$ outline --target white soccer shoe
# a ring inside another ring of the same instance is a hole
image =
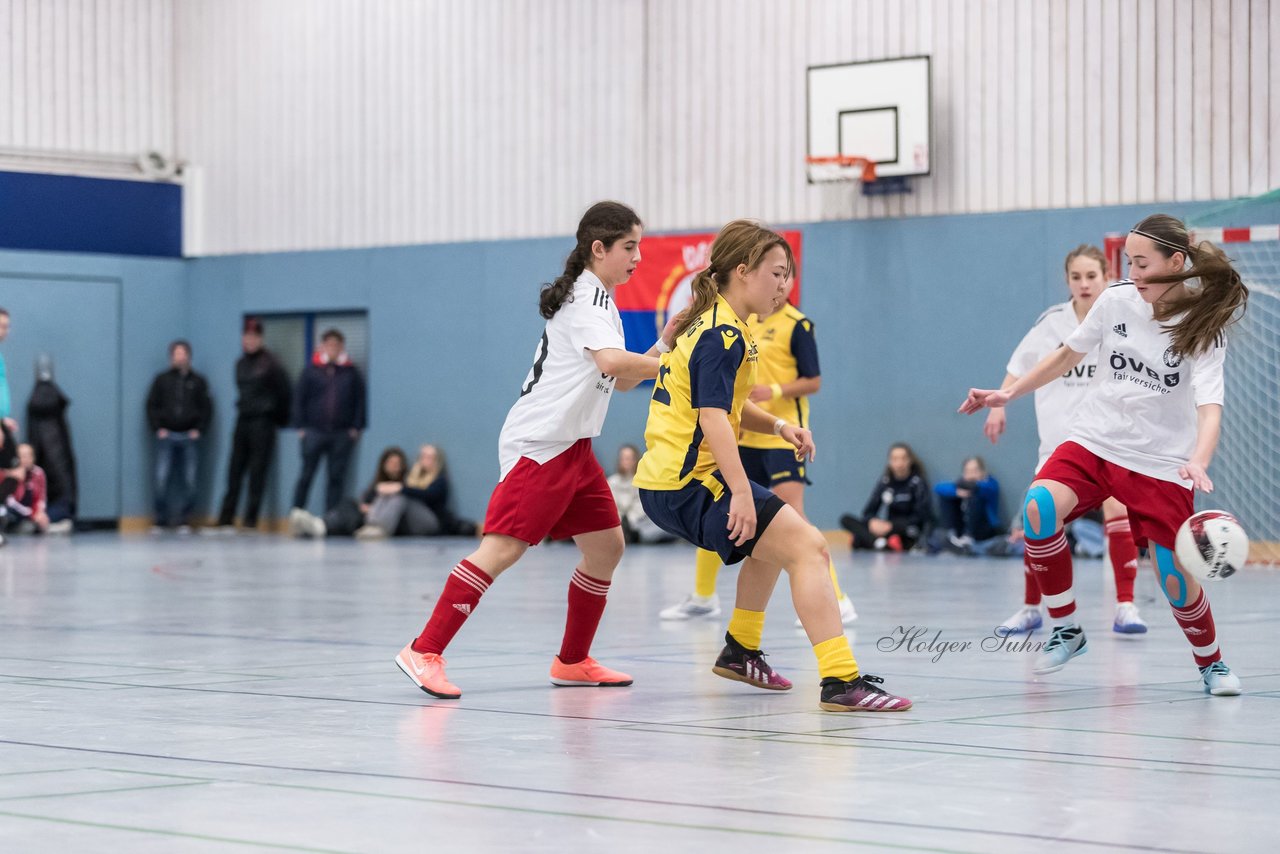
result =
[[[996,628],[996,635],[1003,637],[1016,634],[1033,632],[1043,626],[1043,617],[1038,606],[1026,605]]]
[[[691,594],[682,602],[662,610],[659,615],[661,620],[676,621],[683,621],[698,618],[712,618],[717,617],[722,613],[718,593],[708,597],[702,597]]]
[[[1033,672],[1038,675],[1045,675],[1059,671],[1067,664],[1070,659],[1087,652],[1087,643],[1084,633],[1078,625],[1056,627],[1033,667]]]
[[[1119,602],[1116,607],[1113,631],[1122,634],[1144,634],[1148,631],[1148,627],[1139,614],[1135,604],[1131,602]]]
[[[1239,679],[1224,662],[1218,661],[1200,669],[1206,693],[1216,696],[1235,696],[1242,694],[1242,686]]]

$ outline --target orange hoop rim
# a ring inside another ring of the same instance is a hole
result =
[[[855,168],[860,167],[862,171],[860,179],[863,182],[874,182],[877,178],[875,161],[863,156],[835,155],[828,156],[806,156],[807,165],[832,165]]]

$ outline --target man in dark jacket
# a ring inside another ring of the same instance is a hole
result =
[[[191,369],[191,346],[186,340],[175,340],[169,347],[170,369],[156,376],[149,391],[146,406],[148,422],[157,439],[154,492],[155,510],[155,525],[157,529],[166,527],[170,521],[168,497],[170,475],[176,469],[179,475],[180,498],[177,522],[180,533],[190,532],[190,518],[194,508],[198,460],[197,442],[206,431],[212,416],[212,404],[205,378]]]
[[[302,470],[295,489],[293,508],[305,508],[311,483],[322,456],[327,458],[326,512],[334,508],[342,498],[349,461],[354,445],[365,425],[365,389],[363,379],[344,350],[345,338],[338,329],[328,329],[322,336],[321,346],[299,380],[294,410],[302,448]]]
[[[221,508],[218,524],[221,533],[230,533],[246,468],[249,476],[247,503],[241,522],[245,528],[256,528],[269,465],[274,452],[277,429],[289,423],[291,397],[289,380],[283,368],[272,353],[263,347],[263,326],[258,318],[248,318],[245,322],[242,340],[244,355],[236,362],[235,375],[238,389],[237,414],[226,493]]]

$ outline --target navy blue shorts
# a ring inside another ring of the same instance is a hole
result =
[[[731,541],[727,525],[731,494],[726,486],[717,500],[712,490],[699,481],[694,481],[679,490],[638,490],[645,514],[662,529],[695,545],[717,553],[725,565],[736,564],[751,555],[756,543],[785,503],[773,493],[756,482],[751,483],[757,518],[756,534],[740,546]],[[716,471],[712,475],[724,485],[720,472]]]
[[[793,450],[773,448],[767,449],[739,447],[740,457],[748,478],[754,482],[770,488],[779,483],[791,482],[812,483],[807,476],[807,462],[797,461]]]

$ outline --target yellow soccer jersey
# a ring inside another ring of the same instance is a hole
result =
[[[818,357],[812,322],[794,306],[787,304],[764,320],[753,319],[748,327],[759,348],[759,364],[757,384],[767,385],[788,383],[802,377],[808,378],[820,376]],[[793,398],[781,397],[756,404],[775,416],[802,427],[809,427],[809,402],[807,397]],[[740,440],[740,446],[761,449],[781,449],[794,450],[794,446],[779,436],[743,430]]]
[[[705,480],[717,467],[698,422],[699,407],[711,407],[726,410],[734,433],[739,433],[743,406],[756,380],[757,350],[746,323],[740,320],[723,297],[717,297],[716,305],[698,317],[677,340],[671,353],[664,354],[652,396],[645,433],[646,451],[639,464],[634,484],[648,490],[677,490],[695,480]]]

